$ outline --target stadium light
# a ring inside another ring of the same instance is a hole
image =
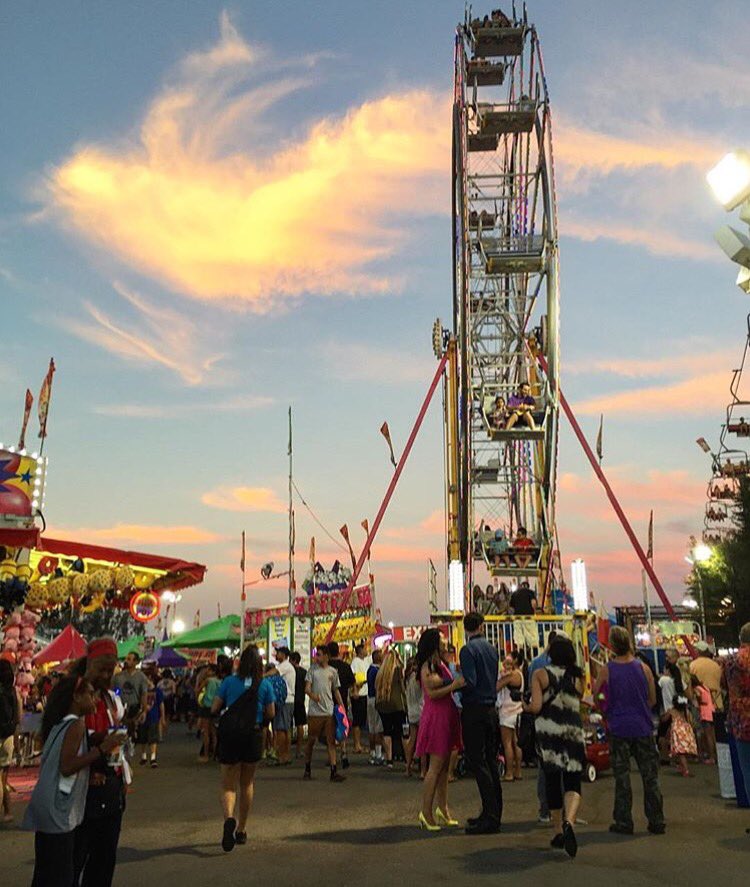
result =
[[[464,608],[464,588],[463,565],[460,560],[452,560],[449,565],[449,577],[448,608],[452,611],[462,611]]]
[[[742,149],[726,154],[719,163],[708,172],[706,177],[715,197],[727,211],[733,210],[750,196],[750,154]]]
[[[588,594],[586,570],[584,561],[580,558],[575,560],[571,564],[571,575],[573,595],[573,604],[575,612],[582,612],[588,610]]]

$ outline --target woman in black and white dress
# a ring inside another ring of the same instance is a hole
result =
[[[547,799],[557,832],[551,843],[553,847],[562,848],[573,858],[578,851],[574,827],[581,797],[581,784],[585,761],[585,742],[579,704],[583,693],[583,673],[577,664],[574,646],[567,638],[558,637],[549,648],[550,665],[533,673],[530,704],[524,705],[524,710],[536,715],[535,723],[538,752],[545,775]]]

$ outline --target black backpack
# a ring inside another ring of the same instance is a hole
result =
[[[221,716],[218,723],[217,734],[218,743],[225,746],[238,742],[243,743],[250,740],[257,727],[257,709],[258,687],[254,680],[252,686],[245,691]]]
[[[17,717],[18,711],[15,691],[11,688],[2,687],[0,690],[0,740],[4,740],[14,734],[17,726]]]

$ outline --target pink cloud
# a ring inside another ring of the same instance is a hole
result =
[[[266,512],[283,513],[287,511],[287,505],[281,501],[272,489],[263,487],[227,486],[220,486],[215,489],[202,494],[201,500],[204,504],[210,507],[228,511],[245,512]]]
[[[151,545],[202,545],[222,541],[223,537],[216,533],[189,525],[148,525],[119,523],[111,527],[87,527],[77,528],[51,527],[48,534],[51,538],[107,544],[113,543],[122,544]]]
[[[574,411],[579,415],[649,415],[701,415],[721,408],[722,392],[728,391],[729,371],[712,372],[679,381],[657,386],[645,387],[593,397],[575,404]]]

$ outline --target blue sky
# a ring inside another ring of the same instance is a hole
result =
[[[16,436],[26,385],[36,393],[51,354],[58,364],[50,422],[47,518],[55,532],[199,560],[209,565],[207,582],[190,596],[206,612],[220,599],[225,613],[236,597],[239,531],[249,531],[251,569],[284,555],[287,404],[295,410],[296,482],[329,529],[373,517],[391,470],[378,428],[386,418],[401,449],[431,375],[430,324],[450,313],[449,114],[454,26],[464,11],[459,3],[222,4],[209,2],[109,5],[61,3],[6,7],[0,37],[0,116],[0,298],[9,335],[0,359],[2,439]],[[656,511],[656,565],[674,599],[679,599],[686,534],[700,528],[707,464],[693,440],[717,433],[744,335],[746,302],[711,234],[725,219],[705,187],[704,172],[725,151],[747,143],[747,79],[739,3],[715,3],[707,28],[705,6],[695,3],[615,4],[537,2],[529,10],[541,36],[553,105],[561,239],[563,384],[592,439],[600,410],[605,413],[605,465],[641,533],[651,506]],[[442,565],[442,433],[438,406],[431,410],[375,549],[374,562],[384,611],[397,621],[424,617],[427,556]],[[560,528],[564,562],[584,556],[597,591],[609,602],[639,599],[639,570],[566,428],[561,447]],[[297,506],[301,570],[312,532],[324,558],[336,550]],[[267,586],[256,595],[259,604],[283,600],[283,589]]]

